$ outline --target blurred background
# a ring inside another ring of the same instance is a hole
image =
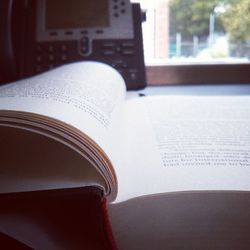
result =
[[[250,61],[250,0],[153,0],[133,0],[130,2],[139,2],[142,8],[146,11],[147,21],[143,23],[144,51],[146,64],[149,65],[155,64],[192,63],[202,62],[207,63],[242,63]]]

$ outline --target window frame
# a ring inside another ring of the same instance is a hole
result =
[[[235,84],[250,83],[250,63],[213,63],[209,64],[201,63],[197,64],[189,63],[187,64],[178,64],[156,65],[146,65],[146,69],[147,85],[151,86],[154,85],[171,85],[194,84]]]

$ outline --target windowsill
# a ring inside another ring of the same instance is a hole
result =
[[[157,65],[147,65],[146,67],[147,81],[148,85],[165,85],[172,84],[170,85],[181,84],[207,84],[242,83],[250,83],[250,63],[206,63],[208,64],[202,63],[193,63],[189,64],[179,64]]]
[[[172,96],[175,95],[210,96],[250,96],[250,84],[242,84],[236,83],[234,84],[206,84],[198,85],[200,84],[186,85],[160,85],[162,86],[153,85],[149,86],[142,90],[136,91],[131,91],[133,95],[137,96],[141,96],[145,95],[147,96],[164,95],[168,95]]]

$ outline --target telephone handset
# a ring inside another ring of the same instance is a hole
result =
[[[128,89],[136,89],[145,87],[146,83],[141,24],[143,20],[141,10],[139,4],[131,4],[130,0],[44,0],[0,0],[0,83],[8,82],[37,74],[64,64],[77,61],[92,60],[107,63],[119,71],[125,80]]]
[[[24,46],[28,39],[26,26],[27,18],[26,18],[28,2],[30,0],[0,0],[0,84],[12,81],[17,80],[25,76],[23,69],[25,56],[23,55],[28,52],[24,50]]]
[[[1,0],[0,3],[0,82],[4,82],[14,80],[16,77],[16,68],[14,54],[12,40],[13,42],[12,35],[11,27],[12,19],[12,7],[13,1],[11,0]]]

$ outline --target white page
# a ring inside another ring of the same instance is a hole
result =
[[[127,127],[123,137],[124,142],[123,156],[116,168],[119,186],[119,192],[116,202],[139,196],[158,193],[181,191],[204,190],[250,190],[250,97],[168,97],[145,97],[134,100],[128,100],[125,107],[127,123]]]
[[[57,119],[71,125],[87,134],[99,144],[105,144],[107,133],[115,116],[119,111],[120,107],[125,95],[125,85],[123,80],[119,73],[109,66],[98,62],[82,62],[78,63],[74,63],[60,67],[40,75],[0,87],[0,110],[11,110],[22,111],[40,114]]]
[[[105,190],[107,195],[111,189],[110,199],[114,199],[117,191],[116,177],[114,172],[110,163],[113,163],[113,148],[117,135],[116,130],[118,126],[116,117],[121,115],[121,107],[125,97],[125,84],[123,79],[119,73],[114,69],[106,64],[95,62],[79,62],[66,65],[37,76],[2,86],[0,89],[0,111],[15,111],[20,112],[15,114],[11,114],[23,120],[33,128],[37,126],[36,132],[42,130],[50,129],[49,135],[55,125],[57,127],[53,132],[65,137],[65,130],[70,134],[75,136],[74,140],[74,144],[81,148],[85,155],[86,145],[90,147],[90,141],[87,137],[92,139],[91,148],[91,153],[88,152],[88,160],[90,158],[104,178],[109,188]],[[35,114],[46,116],[42,119],[38,116],[30,115]],[[47,117],[61,122],[55,122],[47,118]],[[19,114],[26,111],[25,116]],[[69,141],[72,139],[67,135]],[[6,122],[6,117],[2,119]],[[20,124],[21,120],[16,121]],[[66,123],[71,126],[65,126]]]

